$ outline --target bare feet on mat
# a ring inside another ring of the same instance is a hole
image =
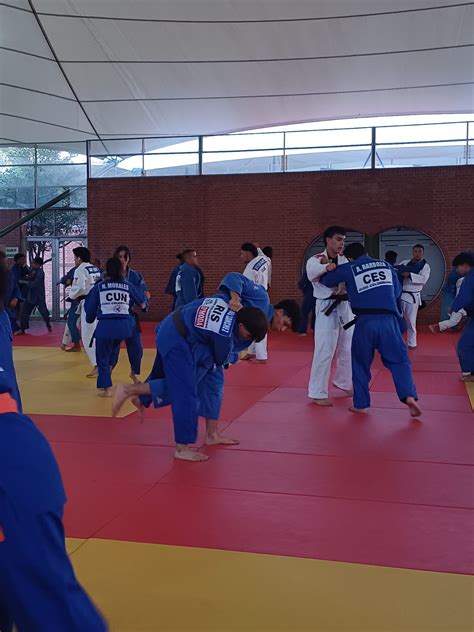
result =
[[[325,407],[329,407],[333,406],[333,405],[332,401],[328,398],[313,398],[312,401],[316,405]]]
[[[258,359],[252,356],[247,361],[251,364],[267,364],[267,360],[265,359]],[[247,358],[245,359],[247,360]]]
[[[428,326],[428,327],[431,333],[436,333],[440,331],[439,325],[437,324],[432,324]]]
[[[116,417],[120,411],[120,410],[125,402],[130,396],[127,385],[120,384],[116,387],[115,391],[112,404],[112,416]]]
[[[349,410],[350,411],[357,414],[367,414],[368,410],[368,408],[362,408],[350,407]]]
[[[65,349],[65,351],[70,353],[73,352],[81,352],[81,347],[79,343],[77,343],[72,346]]]
[[[409,409],[409,410],[411,417],[415,418],[420,416],[422,412],[416,401],[414,397],[408,397],[405,402]]]
[[[208,456],[197,451],[184,445],[180,446],[177,446],[174,457],[175,459],[188,461],[199,462],[208,460],[209,458]]]
[[[353,395],[353,391],[352,388],[345,388],[333,382],[334,387],[346,394],[347,396],[351,396]]]
[[[467,374],[469,375],[463,375],[461,379],[463,382],[467,383],[474,382],[474,375],[470,374],[472,375]]]
[[[98,373],[98,371],[97,367],[95,367],[85,376],[88,378],[93,378],[97,377]]]
[[[110,388],[101,388],[99,389],[98,390],[98,396],[108,398],[112,397],[112,389]]]
[[[239,445],[239,440],[234,439],[218,434],[220,433],[216,433],[210,435],[206,434],[205,441],[205,445],[211,446],[220,445]]]
[[[132,381],[134,384],[138,384],[141,383],[139,378],[138,377],[135,373],[131,372],[129,376]]]

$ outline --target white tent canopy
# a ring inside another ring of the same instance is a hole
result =
[[[296,122],[387,115],[473,112],[474,106],[474,2],[436,0],[7,0],[0,5],[0,142],[46,143],[55,141],[96,140],[129,137],[210,134]]]

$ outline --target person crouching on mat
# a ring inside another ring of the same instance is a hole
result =
[[[113,402],[112,413],[115,417],[126,400],[130,398],[142,416],[144,407],[149,407],[152,402],[156,408],[171,404],[176,445],[175,458],[190,461],[204,461],[209,457],[193,449],[189,446],[196,442],[198,431],[198,416],[206,418],[206,445],[233,445],[239,442],[223,436],[218,432],[218,421],[223,397],[224,383],[223,367],[239,360],[236,350],[254,341],[260,342],[266,336],[268,325],[266,315],[258,308],[243,308],[236,312],[230,309],[224,298],[214,297],[205,299],[199,299],[176,309],[156,328],[156,343],[157,353],[152,371],[145,384],[119,385],[116,390]]]
[[[7,369],[0,365],[0,631],[12,632],[14,625],[17,632],[86,632],[106,632],[107,626],[77,579],[66,550],[62,517],[66,498],[58,466],[49,444],[30,418],[18,413],[18,405],[14,398],[15,386]]]
[[[95,331],[96,351],[96,359],[98,371],[97,384],[100,396],[110,397],[112,384],[111,372],[118,362],[121,342],[126,341],[134,336],[136,328],[135,318],[132,311],[134,305],[144,308],[146,300],[143,292],[122,277],[122,266],[120,260],[116,258],[110,258],[106,264],[106,280],[98,282],[91,290],[85,299],[84,306],[87,323],[93,323],[97,319],[98,323]],[[133,365],[133,354],[129,361]],[[137,353],[141,352],[138,348]]]

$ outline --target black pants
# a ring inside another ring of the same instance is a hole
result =
[[[49,312],[47,308],[45,300],[40,299],[37,303],[30,303],[25,301],[22,306],[20,316],[20,329],[23,331],[29,329],[29,319],[31,314],[35,308],[37,308],[45,323],[49,330],[51,328],[50,317]]]

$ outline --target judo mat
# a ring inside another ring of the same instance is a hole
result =
[[[421,333],[418,350],[410,353],[423,414],[419,421],[411,421],[404,406],[397,399],[389,375],[376,358],[371,383],[372,408],[366,417],[349,413],[350,398],[333,389],[334,407],[318,408],[307,399],[306,388],[312,356],[312,340],[287,333],[269,336],[269,364],[255,365],[242,362],[227,371],[222,420],[225,433],[240,440],[239,447],[202,448],[212,458],[199,464],[173,461],[173,436],[170,409],[149,410],[142,424],[130,406],[118,420],[110,417],[110,401],[95,396],[95,382],[83,376],[89,371],[85,354],[66,354],[57,349],[60,335],[43,335],[42,328],[15,340],[15,359],[26,410],[50,440],[61,467],[68,497],[65,516],[68,550],[79,577],[116,632],[192,631],[197,630],[271,632],[278,630],[307,631],[472,631],[472,573],[473,567],[474,495],[473,386],[461,383],[455,350],[457,336]],[[127,381],[128,367],[124,350],[113,381]],[[152,327],[144,326],[145,346],[153,346]],[[144,374],[154,358],[152,348],[145,351]]]

